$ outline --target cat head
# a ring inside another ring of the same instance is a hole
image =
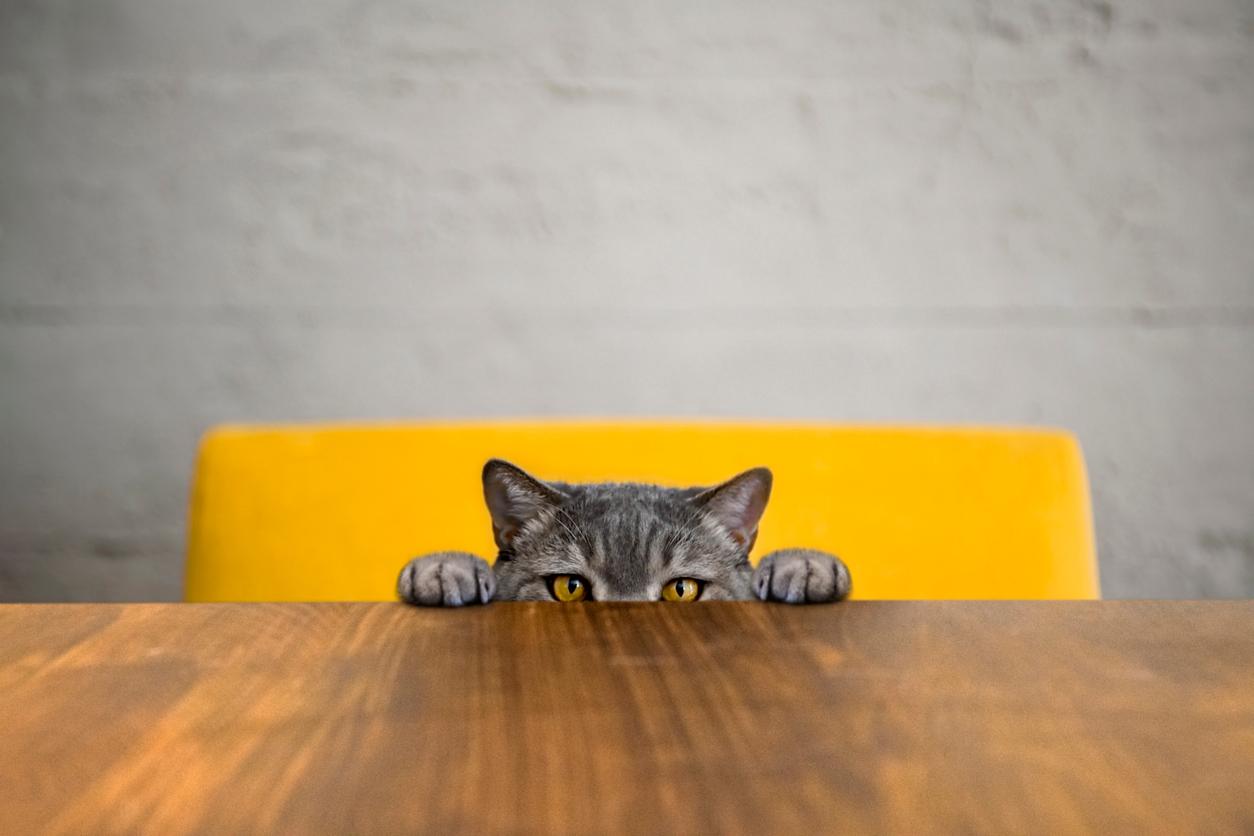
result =
[[[742,599],[750,596],[748,558],[770,493],[772,477],[767,468],[750,469],[715,487],[679,489],[632,483],[570,484],[541,481],[506,461],[493,459],[484,466],[483,487],[499,552],[495,570],[502,600],[686,600]]]

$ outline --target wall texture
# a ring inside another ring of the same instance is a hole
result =
[[[594,413],[787,417],[825,420],[1048,423],[1073,428],[1085,445],[1093,479],[1104,584],[1110,596],[1254,595],[1254,8],[1247,0],[795,2],[409,3],[398,0],[53,0],[0,2],[0,600],[177,598],[186,484],[198,434],[216,421]]]

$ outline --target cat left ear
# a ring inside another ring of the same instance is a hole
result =
[[[756,537],[758,525],[769,498],[772,484],[772,473],[768,468],[758,467],[744,472],[721,484],[698,494],[691,500],[728,531],[736,542],[750,549]]]
[[[497,459],[492,459],[485,464],[482,475],[485,500],[492,519],[495,540],[500,548],[507,549],[519,531],[531,520],[539,517],[557,506],[563,495],[555,488],[530,475],[513,464]]]

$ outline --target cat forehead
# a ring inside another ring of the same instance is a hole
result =
[[[573,515],[593,519],[606,516],[639,515],[655,516],[680,522],[690,519],[697,514],[697,509],[688,501],[692,494],[691,490],[632,483],[598,483],[579,485],[563,485],[559,487],[568,498],[561,504]]]

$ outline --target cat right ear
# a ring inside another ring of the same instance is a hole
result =
[[[748,551],[756,540],[758,524],[769,499],[773,478],[770,469],[759,467],[744,472],[721,484],[697,494],[692,501],[726,529],[734,540]]]
[[[507,549],[515,537],[529,521],[549,512],[559,504],[563,496],[557,489],[533,477],[511,463],[498,459],[492,459],[485,464],[482,476],[485,500],[492,519],[494,537],[499,548]]]

